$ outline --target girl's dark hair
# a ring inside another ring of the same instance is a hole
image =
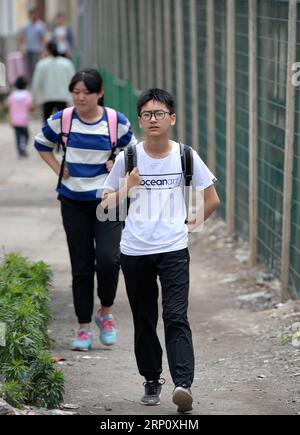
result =
[[[138,100],[137,105],[138,117],[139,115],[140,117],[143,106],[149,102],[150,101],[154,101],[159,102],[165,105],[169,110],[171,114],[175,114],[175,101],[173,96],[168,92],[164,90],[155,88],[156,89],[151,89],[146,91],[140,96]]]
[[[22,90],[26,89],[27,85],[27,82],[25,78],[24,77],[20,77],[16,80],[15,85],[15,86],[18,90]]]
[[[88,90],[92,93],[100,93],[103,89],[103,79],[99,72],[97,70],[93,69],[85,69],[75,74],[75,76],[73,77],[69,86],[69,91],[72,93],[75,87],[79,82],[83,82]],[[103,97],[99,100],[98,104],[101,106],[105,105],[104,104],[104,97]]]
[[[52,41],[51,41],[47,43],[47,50],[52,56],[57,57],[59,56],[58,48],[56,43]]]

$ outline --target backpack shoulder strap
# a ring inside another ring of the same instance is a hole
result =
[[[127,146],[124,151],[125,161],[125,174],[130,173],[131,173],[134,168],[137,167],[137,152],[136,145],[131,145],[133,146]]]
[[[72,121],[73,117],[74,107],[70,107],[63,110],[61,120],[61,138],[62,146],[63,146],[65,150],[67,147],[68,141],[72,126]]]
[[[188,187],[190,186],[192,181],[194,169],[193,154],[193,150],[190,146],[182,144],[180,144],[180,151],[181,157],[182,169],[185,179],[185,186]]]
[[[135,167],[137,167],[137,150],[136,145],[130,145],[125,148],[124,152],[125,166],[125,176],[128,172],[130,174]],[[129,214],[128,213],[130,206],[130,199],[128,196],[127,201],[127,209],[125,214]]]
[[[118,133],[118,119],[117,112],[113,109],[106,107],[105,110],[107,115],[109,132],[111,145],[113,150],[117,149]]]
[[[75,108],[74,107],[70,107],[63,110],[61,118],[61,144],[63,148],[63,156],[60,170],[57,188],[58,189],[60,188],[63,177],[66,159],[66,155],[68,142],[72,126],[73,114]]]
[[[187,218],[186,219],[186,224],[188,221],[189,216],[190,200],[190,192],[188,188],[192,185],[191,184],[193,176],[194,169],[193,154],[193,149],[189,146],[182,144],[180,144],[180,153],[181,157],[182,169],[185,180],[185,184],[184,195],[186,207]]]

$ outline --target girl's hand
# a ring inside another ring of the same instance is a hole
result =
[[[125,179],[127,186],[129,192],[132,188],[140,185],[142,180],[140,176],[138,168],[134,168],[132,172],[127,174]]]
[[[63,174],[63,178],[66,179],[68,179],[70,177],[69,172],[67,167],[65,166]]]
[[[110,173],[112,171],[114,164],[115,163],[111,160],[109,160],[106,164],[107,171]]]

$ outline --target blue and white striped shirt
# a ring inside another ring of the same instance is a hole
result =
[[[94,201],[99,199],[104,184],[108,175],[106,164],[111,154],[112,149],[109,136],[108,121],[105,111],[102,119],[96,123],[90,124],[83,122],[74,110],[71,132],[69,138],[66,157],[66,163],[70,177],[67,179],[63,179],[60,188],[56,191],[62,196],[76,201]],[[40,152],[52,152],[56,146],[61,140],[61,122],[62,112],[58,112],[49,119],[40,133],[36,136],[35,143],[36,149]],[[129,121],[123,114],[118,112],[118,141],[117,145],[119,149],[123,149],[127,146],[137,144],[137,141],[133,134]]]

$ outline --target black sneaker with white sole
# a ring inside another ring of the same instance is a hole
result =
[[[193,410],[193,399],[192,395],[191,390],[187,385],[183,384],[184,385],[177,386],[174,391],[173,394],[173,403],[178,406],[177,407],[177,412],[181,413],[190,412]]]
[[[160,400],[162,387],[165,383],[165,379],[162,379],[158,380],[148,381],[143,384],[145,388],[145,393],[141,400],[141,404],[148,406],[155,406],[160,405]]]

